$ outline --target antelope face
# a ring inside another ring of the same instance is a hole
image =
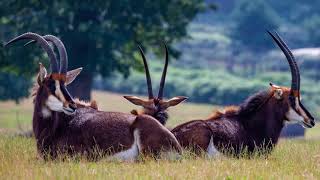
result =
[[[306,108],[302,105],[300,95],[295,96],[290,89],[291,88],[281,87],[271,84],[274,93],[273,94],[274,97],[278,102],[279,100],[282,107],[288,107],[284,109],[286,109],[285,116],[285,120],[288,122],[297,123],[297,122],[301,124],[302,126],[307,128],[311,128],[315,125],[315,121],[313,117]]]
[[[300,95],[300,71],[296,61],[293,54],[286,43],[283,41],[279,34],[275,32],[273,33],[269,31],[268,32],[269,34],[277,45],[281,50],[285,56],[289,65],[291,73],[291,88],[284,88],[274,87],[276,92],[280,92],[274,94],[278,94],[278,99],[285,99],[286,105],[287,103],[288,110],[285,114],[285,117],[287,121],[292,122],[297,122],[301,123],[303,127],[312,128],[315,124],[314,118],[312,116],[304,106],[302,105]]]
[[[124,98],[128,100],[130,102],[136,105],[144,107],[143,108],[143,113],[152,116],[156,119],[162,124],[166,124],[165,123],[168,117],[167,110],[169,107],[178,105],[179,104],[187,99],[187,97],[182,96],[178,96],[170,99],[168,100],[159,100],[157,97],[156,99],[154,98],[146,100],[140,98],[135,96],[124,96]]]
[[[69,71],[65,77],[58,74],[53,74],[49,75],[48,76],[45,68],[41,63],[40,66],[40,71],[38,77],[38,83],[40,87],[39,89],[43,89],[47,93],[42,93],[46,95],[44,98],[44,106],[42,110],[43,117],[47,117],[51,115],[51,111],[59,112],[63,112],[68,115],[70,115],[74,113],[76,109],[76,105],[71,96],[65,86],[72,82],[81,71],[82,70],[81,68],[70,71]]]
[[[294,96],[289,95],[288,97],[289,109],[287,113],[286,114],[286,120],[293,122],[297,122],[301,124],[303,127],[308,128],[312,128],[314,125],[315,127],[315,122],[314,118],[309,112],[303,105],[301,102],[300,95],[296,97]]]
[[[72,82],[79,73],[81,72],[82,68],[78,68],[78,69],[67,72],[68,61],[67,54],[65,47],[61,40],[55,36],[51,35],[47,35],[43,37],[35,33],[29,32],[18,36],[12,39],[3,46],[5,46],[21,40],[32,40],[26,44],[29,44],[35,42],[43,48],[46,52],[50,60],[50,65],[52,74],[47,76],[47,71],[44,66],[40,62],[40,68],[37,81],[39,86],[37,97],[40,104],[43,104],[42,111],[43,116],[47,117],[51,115],[51,111],[62,112],[67,114],[71,114],[75,112],[76,106],[72,98],[66,89],[66,85]],[[53,43],[59,51],[60,61],[59,65],[53,49],[49,44],[48,41]]]
[[[166,101],[167,100],[163,100],[164,88],[167,71],[169,60],[168,49],[166,44],[164,42],[165,52],[165,64],[162,72],[162,76],[160,81],[160,85],[158,95],[157,97],[154,97],[152,87],[151,79],[149,71],[148,64],[146,60],[146,58],[142,49],[139,45],[140,54],[141,54],[145,70],[148,92],[148,96],[149,96],[148,100],[145,100],[135,96],[124,96],[125,99],[136,105],[144,107],[142,115],[143,114],[147,114],[153,117],[158,120],[161,124],[165,124],[168,118],[168,115],[166,111],[170,106],[176,106],[188,98],[183,96],[178,96],[170,99]],[[137,114],[139,113],[134,110],[133,109],[132,114]]]

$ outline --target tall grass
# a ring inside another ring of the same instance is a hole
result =
[[[252,159],[244,158],[233,158],[221,156],[216,158],[211,159],[200,157],[194,157],[186,153],[181,160],[174,161],[170,160],[157,160],[149,159],[136,163],[122,163],[114,161],[103,160],[95,162],[91,162],[81,158],[78,159],[70,158],[63,161],[59,160],[46,162],[37,156],[35,143],[33,139],[29,139],[0,135],[0,179],[142,179],[214,179],[229,178],[270,179],[316,179],[320,178],[320,141],[291,140],[281,141],[272,154],[268,157],[256,157]]]
[[[46,162],[37,156],[35,140],[31,139],[9,136],[5,129],[17,127],[16,112],[22,112],[19,116],[20,122],[31,128],[31,118],[33,109],[32,100],[28,99],[16,105],[12,102],[0,102],[0,179],[197,179],[241,179],[245,178],[254,179],[320,179],[320,142],[317,138],[319,135],[319,128],[314,128],[307,132],[306,140],[282,140],[269,157],[261,157],[257,156],[251,159],[245,158],[233,158],[221,156],[217,158],[210,159],[203,157],[194,157],[190,152],[185,152],[181,160],[177,160],[163,159],[159,160],[147,159],[134,163],[122,163],[105,159],[95,162],[91,162],[83,158],[67,158],[63,160],[56,160]],[[186,103],[177,107],[171,108],[169,114],[172,115],[168,122],[169,127],[194,118],[203,118],[208,116],[215,107],[208,105],[202,105]],[[107,93],[98,91],[93,91],[93,98],[98,100],[100,109],[108,111],[117,111],[128,112],[134,108],[139,108],[127,102],[118,94]],[[7,112],[7,116],[3,115]]]

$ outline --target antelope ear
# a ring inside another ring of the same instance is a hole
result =
[[[39,71],[37,79],[38,84],[41,85],[44,80],[47,76],[47,71],[45,67],[44,67],[42,63],[39,63]]]
[[[173,106],[175,106],[179,104],[187,99],[188,99],[188,97],[182,96],[176,96],[178,97],[174,97],[168,100],[169,101],[165,101],[162,103],[162,107],[164,108],[167,108]]]
[[[65,85],[67,85],[73,82],[78,75],[79,75],[83,68],[81,67],[76,69],[75,69],[67,72]]]
[[[146,101],[138,97],[134,96],[122,96],[130,102],[134,104],[139,106],[148,107],[148,101]]]
[[[274,93],[274,97],[279,100],[283,98],[283,90],[281,89],[275,89]]]
[[[277,85],[271,82],[270,81],[269,85],[274,88],[279,88],[281,87]]]

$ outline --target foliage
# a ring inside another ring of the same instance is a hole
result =
[[[309,47],[310,45],[314,46],[319,47],[320,45],[320,34],[319,30],[320,24],[320,13],[316,13],[318,14],[315,14],[310,17],[305,19],[303,24],[305,28],[308,33],[308,42],[310,43]]]
[[[75,68],[80,66],[84,66],[84,70],[76,83],[84,84],[83,88],[81,92],[89,94],[91,87],[91,80],[94,75],[99,74],[105,77],[117,71],[128,77],[131,67],[140,70],[142,66],[136,62],[137,42],[148,50],[156,45],[157,49],[159,42],[166,41],[172,51],[172,55],[177,57],[180,53],[171,46],[172,42],[178,41],[187,35],[186,27],[193,18],[200,12],[206,9],[205,4],[201,1],[194,0],[158,1],[152,1],[146,0],[137,2],[133,0],[117,0],[105,1],[101,0],[93,1],[70,1],[64,0],[60,1],[9,0],[0,2],[0,34],[3,40],[7,40],[15,35],[30,31],[38,33],[43,35],[48,34],[53,34],[59,36],[65,44],[69,53],[69,63],[71,68]],[[6,49],[8,52],[5,57],[11,60],[10,64],[4,65],[15,68],[19,73],[32,74],[38,66],[33,66],[40,58],[38,53],[30,53],[28,50],[29,55],[25,57],[26,50],[17,50],[17,48]],[[23,67],[18,63],[13,61],[23,62]],[[7,57],[9,56],[16,56],[21,58]],[[87,96],[80,93],[78,96],[82,96]]]
[[[31,86],[31,82],[24,78],[16,75],[12,73],[0,72],[0,101],[3,100],[14,100],[17,102],[19,102],[20,97],[27,96],[29,95],[29,90]]]
[[[273,30],[277,29],[279,22],[279,18],[277,14],[268,3],[263,0],[258,0],[254,1],[250,0],[239,0],[236,4],[232,14],[235,24],[231,33],[232,38],[240,43],[242,47],[248,48],[253,51],[261,52],[266,49],[272,47],[272,44],[268,43],[269,38],[266,33],[267,29]]]
[[[281,86],[290,86],[291,81],[289,72],[267,73],[258,74],[254,77],[250,78],[238,75],[234,75],[227,73],[223,70],[219,69],[203,70],[205,69],[195,70],[177,68],[173,66],[170,66],[168,71],[165,89],[165,97],[169,98],[174,96],[183,95],[189,97],[188,101],[202,103],[209,103],[219,105],[230,105],[242,103],[249,95],[261,90],[267,90],[270,81]],[[96,78],[94,84],[94,88],[130,94],[138,94],[147,95],[146,81],[143,73],[134,72],[127,80],[120,75],[115,75],[106,79],[100,78]],[[306,77],[302,77],[302,95],[307,107],[311,107],[314,111],[320,104],[320,99],[317,94],[319,94],[320,85]],[[154,92],[158,87],[157,83],[160,79],[161,73],[161,65],[155,61],[150,66],[153,79]]]
[[[27,74],[31,73],[27,71],[30,65],[24,65],[23,61],[10,61],[9,59],[5,58],[5,54],[7,54],[7,52],[2,50],[3,47],[0,47],[0,101],[7,100],[13,100],[18,103],[21,97],[27,97],[29,94],[29,90],[32,84],[30,80],[26,78],[26,74]],[[12,53],[13,58],[20,59],[20,58],[16,56],[16,54]],[[21,73],[20,69],[24,69],[24,73]],[[22,67],[20,68],[17,67]]]

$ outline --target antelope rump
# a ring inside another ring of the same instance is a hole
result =
[[[204,151],[210,156],[218,155],[221,152],[238,156],[246,150],[250,154],[258,149],[264,154],[268,154],[278,142],[279,136],[285,122],[298,122],[307,128],[312,128],[315,124],[314,118],[302,104],[300,96],[300,73],[294,57],[290,50],[281,38],[276,32],[273,34],[267,31],[285,55],[290,67],[292,79],[291,88],[276,86],[270,82],[270,89],[259,92],[251,96],[243,103],[239,106],[226,107],[223,111],[217,111],[207,119],[190,121],[177,126],[171,132],[175,135],[182,147],[192,149],[195,153],[199,154]]]
[[[69,93],[66,86],[73,81],[80,72],[82,68],[67,72],[68,61],[66,49],[61,41],[56,37],[51,35],[47,35],[43,37],[34,33],[25,33],[9,41],[5,46],[20,40],[28,39],[37,42],[46,52],[50,60],[51,70],[51,74],[47,74],[46,68],[41,64],[37,80],[38,87],[35,89],[33,123],[33,129],[37,144],[37,148],[40,155],[45,158],[56,158],[60,153],[72,155],[79,154],[85,155],[90,158],[98,158],[102,155],[107,155],[122,160],[135,160],[140,153],[148,155],[157,156],[163,151],[174,151],[181,152],[181,148],[178,142],[171,132],[161,125],[162,124],[152,117],[147,115],[135,115],[117,112],[105,112],[97,110],[96,102],[93,102],[88,104],[75,101]],[[60,67],[53,50],[47,41],[51,42],[57,47],[60,57]],[[96,155],[99,151],[99,156]]]

